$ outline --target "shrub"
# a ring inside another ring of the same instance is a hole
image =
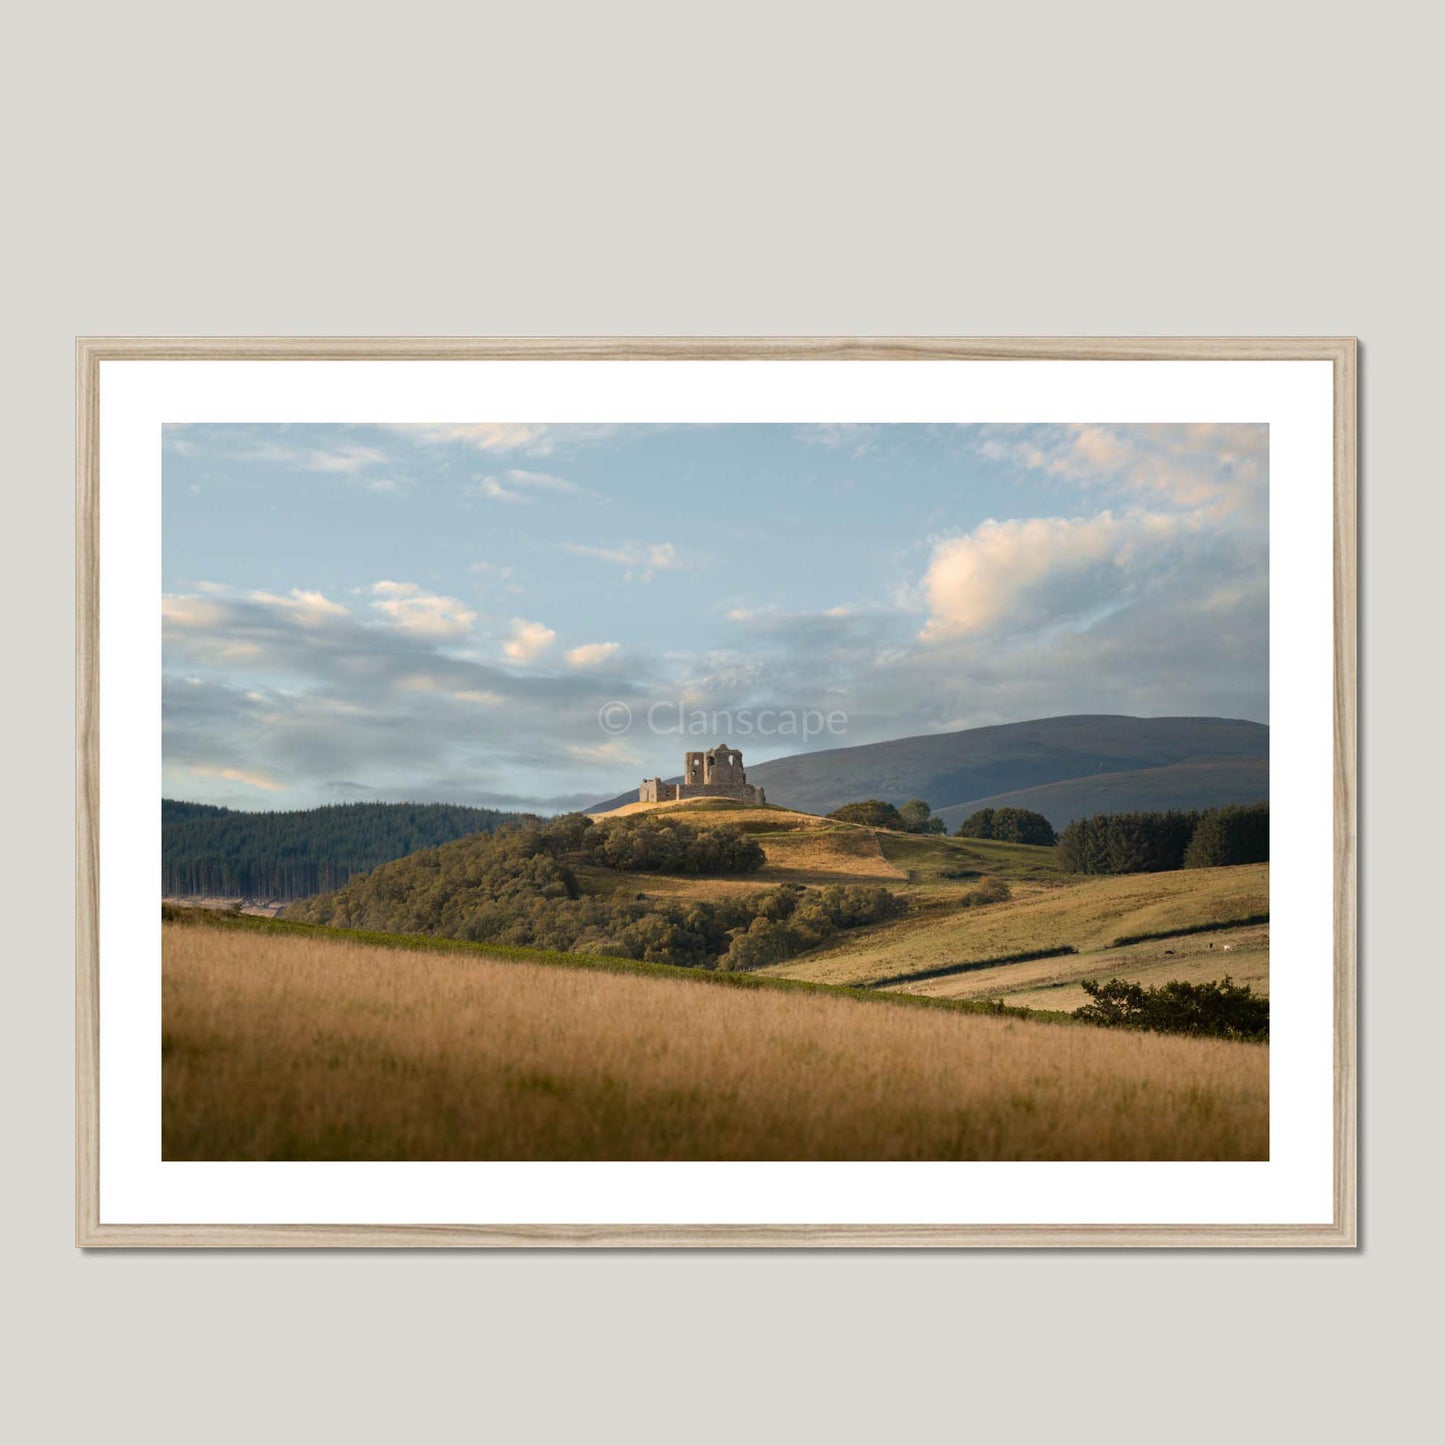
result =
[[[1096,1025],[1266,1042],[1269,1034],[1269,999],[1255,995],[1249,985],[1236,985],[1227,977],[1198,985],[1176,980],[1151,988],[1117,978],[1105,982],[1083,981],[1082,986],[1092,1001],[1074,1011],[1073,1017]]]
[[[828,885],[818,891],[818,902],[839,929],[846,929],[888,920],[902,913],[905,908],[904,902],[886,888],[868,885]]]
[[[782,961],[797,951],[798,941],[787,925],[764,917],[755,918],[746,931],[740,931],[717,966],[727,972],[749,971]]]
[[[746,971],[779,962],[824,941],[836,932],[890,919],[903,911],[905,904],[885,888],[862,885],[830,885],[823,888],[791,891],[792,905],[786,915],[760,904],[748,928],[735,932],[730,947],[717,966],[725,971]]]
[[[960,907],[976,907],[1009,900],[1012,896],[1011,888],[1004,880],[985,876],[976,887],[963,894],[958,901]]]

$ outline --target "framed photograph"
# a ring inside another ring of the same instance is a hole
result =
[[[1347,339],[122,339],[78,342],[78,687],[77,1242],[82,1246],[1350,1247],[1356,1243],[1355,981],[1355,341]]]

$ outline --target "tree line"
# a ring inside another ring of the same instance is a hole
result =
[[[1269,860],[1269,810],[1267,802],[1250,805],[1234,805],[1200,811],[1137,812],[1099,815],[1070,822],[1058,839],[1060,865],[1069,872],[1091,874],[1125,874],[1262,862]]]
[[[988,807],[975,812],[961,822],[953,837],[977,838],[1052,847],[1057,840],[1053,827],[1044,815],[1030,810],[1008,807],[996,808]],[[946,835],[947,829],[943,819],[933,815],[931,805],[922,799],[912,799],[899,807],[877,798],[844,804],[827,815],[831,819],[866,826],[925,835]]]
[[[496,810],[443,804],[354,803],[283,812],[252,813],[201,804],[162,799],[162,895],[282,898],[300,897],[341,886],[352,877],[408,854],[471,834],[487,833],[524,815]]]
[[[961,822],[954,836],[964,838],[978,838],[1042,846],[1053,846],[1057,841],[1056,832],[1047,817],[1035,811],[1011,807],[987,807],[975,812]]]

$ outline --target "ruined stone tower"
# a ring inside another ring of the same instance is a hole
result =
[[[644,779],[640,785],[639,798],[642,802],[662,802],[688,798],[720,797],[751,804],[762,804],[766,801],[763,789],[747,783],[740,750],[720,744],[708,750],[686,753],[683,780],[680,784],[665,783],[659,778]]]

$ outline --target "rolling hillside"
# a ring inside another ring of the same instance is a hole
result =
[[[1233,952],[1231,926],[1256,929],[1269,910],[1268,863],[1172,872],[1077,878],[1061,886],[1015,884],[1011,898],[984,908],[958,909],[941,892],[918,898],[911,913],[892,923],[859,930],[764,971],[782,976],[837,985],[878,985],[905,988],[953,973],[969,978],[971,996],[994,996],[1017,987],[1009,966],[977,967],[1024,953],[1069,949],[1070,971],[1094,978],[1125,969],[1117,955],[1122,940],[1160,936],[1177,952],[1174,936],[1195,937],[1208,929]]]
[[[1043,800],[1048,806],[1022,803],[1046,812],[1056,827],[1091,812],[1163,807],[1189,808],[1258,801],[1267,796],[1268,726],[1223,718],[1146,718],[1080,714],[801,754],[748,766],[748,781],[766,788],[769,802],[822,815],[850,800],[875,797],[898,803],[921,796],[937,811],[1004,801],[1002,796],[1067,784],[1075,785]],[[591,812],[603,812],[636,800],[636,791],[598,804]],[[966,813],[946,814],[951,827]]]

